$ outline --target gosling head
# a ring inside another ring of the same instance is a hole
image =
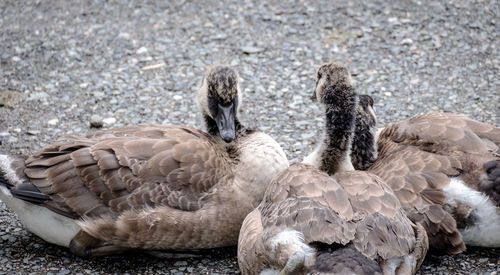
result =
[[[372,128],[376,127],[376,117],[375,110],[373,106],[374,102],[373,98],[369,95],[364,94],[360,94],[359,96],[358,94],[359,100],[358,107],[356,113],[356,121],[363,120],[365,124]]]
[[[314,93],[317,100],[325,108],[325,133],[323,141],[318,148],[318,150],[324,150],[318,154],[319,169],[328,173],[331,175],[339,171],[353,170],[349,153],[351,148],[354,131],[356,110],[358,103],[358,97],[353,85],[352,79],[346,67],[337,63],[332,62],[320,66],[317,72],[317,77],[316,88]]]
[[[217,65],[208,68],[200,88],[197,95],[197,100],[200,108],[204,114],[209,133],[214,134],[218,133],[223,140],[228,143],[232,141],[236,138],[237,109],[240,102],[238,83],[238,75],[236,71],[228,66]]]
[[[318,68],[317,73],[316,87],[314,92],[314,96],[319,103],[324,103],[327,98],[334,93],[330,92],[333,90],[338,95],[344,93],[353,93],[353,82],[350,74],[346,67],[340,64],[334,62],[330,62],[322,65]]]

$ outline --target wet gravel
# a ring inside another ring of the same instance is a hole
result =
[[[156,1],[0,1],[0,151],[29,154],[64,134],[84,134],[94,130],[90,125],[107,128],[142,123],[181,123],[201,127],[193,96],[200,83],[205,65],[222,62],[234,66],[240,73],[245,104],[241,108],[241,119],[249,125],[265,131],[276,138],[292,161],[300,160],[313,148],[322,118],[320,111],[309,99],[314,87],[314,71],[321,63],[331,60],[344,62],[355,75],[359,91],[374,96],[381,125],[422,113],[441,111],[463,113],[481,121],[499,125],[500,59],[499,2],[493,1],[313,1],[174,1],[163,3]],[[143,255],[133,255],[86,259],[75,257],[65,249],[48,244],[25,231],[15,216],[0,202],[0,274],[24,273],[73,274],[149,273],[168,274],[238,274],[235,248],[208,251],[201,259],[162,260]],[[465,254],[454,256],[428,256],[419,274],[500,274],[500,249],[470,248]]]

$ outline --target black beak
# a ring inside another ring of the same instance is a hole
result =
[[[235,127],[235,110],[234,105],[232,102],[229,106],[225,107],[219,104],[218,105],[218,110],[216,118],[215,118],[220,135],[223,140],[228,143],[234,140],[236,132]]]
[[[315,86],[312,94],[310,98],[314,103],[317,99],[316,96],[316,94],[317,87],[319,80],[319,79],[316,80],[316,84]]]

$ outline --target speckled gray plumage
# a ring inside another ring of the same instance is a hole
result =
[[[359,97],[359,103],[356,110],[355,127],[353,140],[351,148],[351,160],[355,169],[360,170],[365,170],[376,160],[378,152],[377,153],[376,134],[376,117],[373,108],[373,99],[370,95],[360,94]]]

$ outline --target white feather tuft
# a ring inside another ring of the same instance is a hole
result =
[[[0,186],[0,200],[4,202],[9,208],[17,214],[21,222],[29,231],[50,243],[62,246],[68,247],[70,242],[80,229],[74,220],[56,213],[42,206],[30,203],[14,197],[10,191],[6,186]],[[0,168],[4,173],[7,180],[14,185],[21,183],[22,181],[11,167],[12,159],[6,155],[0,155]]]
[[[271,258],[275,258],[278,250],[280,246],[289,246],[294,247],[296,251],[300,251],[304,253],[305,261],[305,266],[309,265],[314,257],[316,252],[314,248],[304,243],[304,237],[302,233],[296,230],[287,229],[282,231],[276,235],[270,240],[271,244]]]
[[[15,171],[12,169],[11,164],[13,160],[12,160],[10,156],[0,154],[0,170],[4,172],[5,177],[12,185],[16,185],[22,183],[22,180],[17,176]]]
[[[500,247],[500,234],[497,233],[500,231],[500,211],[486,195],[469,187],[459,178],[451,178],[450,183],[442,189],[446,194],[448,204],[455,205],[459,202],[467,205],[474,209],[472,213],[477,218],[476,222],[472,225],[460,230],[464,242],[468,245],[488,247]]]

